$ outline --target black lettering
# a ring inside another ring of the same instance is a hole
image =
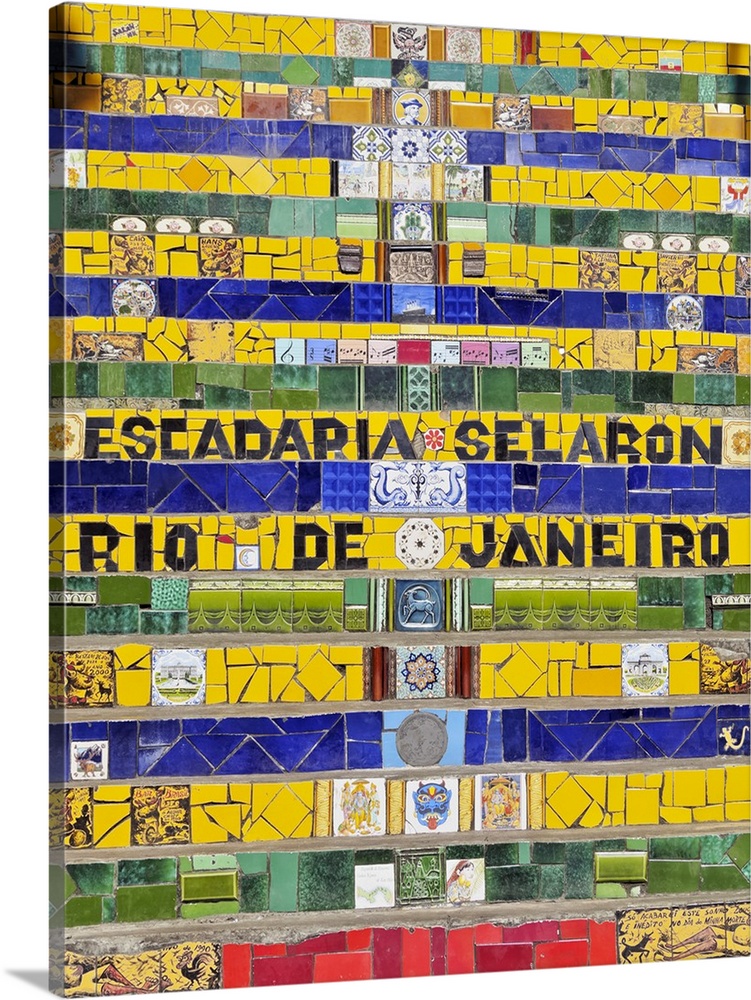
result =
[[[718,425],[710,427],[710,439],[709,448],[698,434],[694,426],[682,425],[680,435],[680,464],[694,464],[694,451],[705,464],[722,464],[722,427]]]
[[[164,562],[170,568],[177,571],[188,571],[197,567],[197,542],[198,532],[188,524],[178,524],[169,529],[165,537]]]
[[[369,453],[368,421],[367,417],[358,417],[356,420],[356,438],[357,458],[362,461],[369,459]]]
[[[95,459],[100,457],[102,444],[112,444],[112,434],[104,438],[99,431],[114,429],[114,418],[105,416],[87,416],[84,440],[84,458],[89,459]]]
[[[500,562],[501,566],[525,565],[534,566],[541,566],[542,562],[537,554],[531,539],[525,527],[520,524],[511,524],[509,534],[504,546]],[[520,549],[526,558],[524,561],[515,562],[516,552]]]
[[[487,522],[482,524],[483,540],[483,548],[479,553],[475,551],[472,543],[461,543],[459,551],[460,556],[469,567],[476,568],[486,567],[494,556],[496,551],[496,545],[494,533],[494,527],[492,522]]]
[[[338,458],[344,458],[344,449],[348,440],[348,430],[345,424],[336,418],[314,418],[313,423],[314,458],[326,460],[330,454]],[[331,430],[333,435],[329,437]]]
[[[328,541],[328,534],[325,530],[314,523],[296,523],[294,529],[293,552],[294,550],[293,569],[298,570],[316,570],[327,563]],[[307,539],[314,539],[314,556],[307,556]]]
[[[146,417],[137,415],[124,419],[121,430],[121,444],[123,449],[131,459],[151,459],[156,451],[156,442],[155,437],[156,429],[154,423]],[[123,438],[129,438],[135,441],[135,445],[129,445],[124,442]]]
[[[592,527],[592,566],[624,566],[624,556],[615,554],[612,550],[616,547],[612,539],[620,537],[620,525],[613,523],[594,523]]]
[[[271,448],[271,431],[262,421],[256,418],[251,419],[239,418],[235,420],[236,456],[237,460],[263,460],[268,456]],[[254,448],[248,448],[248,439],[251,435],[258,438],[258,446]]]
[[[674,434],[665,424],[654,424],[646,433],[646,455],[649,462],[655,464],[668,464],[672,461],[674,453]]]
[[[533,448],[532,459],[535,462],[558,462],[562,461],[562,451],[559,449],[546,449],[546,438],[545,423],[544,419],[531,419],[532,437],[532,444]]]
[[[511,445],[518,445],[518,434],[522,432],[524,422],[520,420],[495,420],[495,461],[526,461],[529,455],[525,450],[511,449]]]
[[[676,566],[683,567],[693,567],[694,534],[689,527],[679,524],[660,524],[661,533],[662,561],[664,567],[672,568]],[[675,556],[678,556],[678,563],[675,562]]]
[[[728,530],[726,526],[720,523],[708,523],[700,531],[701,545],[701,556],[703,565],[711,567],[718,567],[727,563],[729,556],[729,547]]]
[[[617,463],[619,455],[626,455],[628,464],[639,464],[642,460],[642,456],[638,449],[633,446],[634,442],[639,439],[641,435],[635,426],[629,421],[625,421],[617,419],[608,419],[607,428],[607,462]],[[623,444],[619,441],[620,435],[625,435],[627,443]]]
[[[593,463],[600,464],[606,462],[602,450],[601,443],[593,423],[588,421],[581,421],[577,429],[568,454],[566,458],[566,462],[578,461],[583,452],[590,456]],[[586,443],[586,453],[584,448]]]
[[[153,523],[137,523],[134,530],[135,548],[135,570],[141,572],[147,572],[153,570]]]
[[[204,459],[209,456],[217,456],[225,460],[232,460],[233,454],[218,418],[208,418],[205,423],[192,457],[196,460]]]
[[[281,459],[289,452],[304,460],[310,460],[310,453],[299,420],[295,418],[284,418],[270,455],[270,459]]]
[[[481,420],[465,420],[458,425],[455,436],[455,452],[458,459],[464,461],[476,461],[485,459],[490,450],[490,446],[480,439],[479,435],[486,435],[490,433],[486,425]],[[464,444],[468,447],[460,447]]]
[[[335,569],[339,570],[360,569],[368,569],[367,558],[360,556],[352,556],[348,554],[356,546],[349,541],[349,536],[356,535],[363,538],[363,525],[361,521],[354,521],[350,522],[337,522],[334,526],[335,548]],[[361,544],[358,549],[361,551]]]
[[[390,419],[379,440],[373,452],[372,459],[380,459],[384,457],[391,447],[392,439],[401,458],[416,459],[413,447],[407,435],[406,429],[400,419]]]
[[[651,524],[647,523],[637,523],[635,527],[635,556],[636,566],[649,568],[652,564],[651,559]]]
[[[100,568],[96,565],[104,560],[102,568],[106,572],[116,572],[118,568],[117,562],[110,557],[118,547],[121,537],[120,532],[111,525],[104,523],[81,523],[80,528],[80,540],[79,551],[81,570],[90,572]],[[95,539],[104,540],[104,546],[95,546]]]
[[[559,556],[563,557],[572,566],[581,567],[585,566],[585,547],[584,524],[580,523],[573,523],[573,542],[566,538],[562,532],[558,522],[549,522],[546,541],[546,557],[548,566],[556,566],[560,564]]]
[[[175,434],[187,434],[187,417],[174,417],[162,416],[160,429],[161,439],[161,458],[164,460],[187,460],[189,456],[188,448],[172,448],[172,436]]]

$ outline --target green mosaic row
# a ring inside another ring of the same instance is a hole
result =
[[[389,620],[386,608],[384,621],[377,621],[370,579],[349,578],[334,589],[328,580],[325,589],[297,582],[293,594],[290,581],[282,577],[269,578],[267,590],[244,589],[241,582],[214,582],[211,589],[199,589],[187,578],[152,578],[129,576],[71,577],[51,580],[51,589],[56,596],[65,589],[69,602],[50,604],[50,633],[54,636],[113,635],[175,635],[205,633],[317,633],[385,630]],[[522,585],[480,577],[470,578],[458,600],[463,607],[447,609],[443,629],[452,621],[457,632],[558,629],[571,630],[636,629],[640,631],[722,630],[745,632],[751,627],[751,609],[747,606],[707,607],[711,595],[747,595],[751,589],[750,574],[714,574],[705,575],[623,578],[624,589],[615,589],[616,580],[582,582],[580,588],[562,591]]]
[[[621,899],[666,894],[748,891],[751,872],[751,838],[749,834],[716,836],[457,845],[419,850],[349,850],[291,853],[249,853],[75,864],[50,868],[52,926],[78,926],[114,922],[185,919],[244,913],[313,912],[462,902],[448,880],[456,862],[472,862],[472,901],[497,903],[522,900]],[[380,882],[372,880],[374,865],[380,866]]]
[[[67,44],[53,39],[50,52],[50,66],[53,71],[131,74],[141,76],[218,79],[277,84],[351,87],[357,77],[392,80],[391,59],[360,59],[311,55],[241,54],[237,52],[86,43]],[[741,75],[674,73],[609,69],[530,66],[503,66],[475,63],[464,64],[430,60],[427,67],[430,81],[457,82],[471,92],[711,103],[749,103],[749,78]]]
[[[377,227],[378,203],[373,199],[311,199],[183,192],[131,191],[103,188],[50,190],[50,230],[108,230],[113,219],[122,215],[135,215],[152,221],[161,216],[178,216],[196,219],[217,217],[230,220],[239,234],[246,235],[335,237],[345,235],[337,230],[337,215],[371,217],[369,225]],[[735,254],[751,252],[748,218],[744,215],[634,210],[573,209],[544,206],[460,203],[445,205],[447,217],[487,219],[487,242],[611,249],[619,248],[625,234],[648,233],[657,237],[680,234],[699,240],[707,236],[725,238]]]

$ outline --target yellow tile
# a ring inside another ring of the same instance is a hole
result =
[[[659,823],[660,809],[660,795],[658,789],[648,789],[626,788],[626,825],[647,825]]]
[[[706,773],[702,770],[675,770],[674,775],[674,805],[690,807],[706,805]]]
[[[119,669],[115,675],[115,689],[116,703],[124,707],[137,707],[149,705],[151,700],[151,676],[150,671],[138,669],[134,670]]]
[[[729,802],[748,802],[750,797],[749,782],[749,765],[736,765],[726,767],[726,800]]]

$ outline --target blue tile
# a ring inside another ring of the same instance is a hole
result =
[[[497,131],[472,131],[466,132],[467,142],[467,163],[475,164],[503,165],[505,161],[505,136],[503,132]]]
[[[173,743],[181,734],[181,724],[179,720],[159,719],[161,720],[146,720],[139,723],[139,747],[166,745]]]
[[[177,744],[167,750],[154,760],[154,752],[139,753],[139,764],[138,773],[142,776],[171,778],[176,777],[205,777],[211,775],[214,770],[207,760],[185,739],[181,739]]]
[[[735,514],[748,513],[750,508],[749,498],[751,491],[751,470],[744,468],[736,469],[717,467],[717,514]]]
[[[503,750],[503,761],[508,762],[523,761],[527,759],[527,711],[523,709],[503,709],[501,713],[501,726]]]
[[[650,488],[655,489],[690,489],[693,484],[693,471],[691,466],[663,465],[651,465],[650,470]]]
[[[583,512],[589,514],[626,513],[626,473],[632,471],[623,467],[610,468],[601,466],[583,466],[583,493],[584,501]]]
[[[670,515],[672,510],[672,493],[668,491],[661,492],[653,491],[628,491],[628,514],[641,514]]]
[[[467,484],[467,509],[469,513],[506,513],[511,511],[511,465],[507,463],[470,462],[466,464]]]
[[[630,465],[627,470],[628,476],[628,490],[635,490],[646,489],[648,485],[649,470],[651,466],[645,465]]]
[[[147,513],[147,491],[145,487],[139,486],[123,486],[109,487],[99,486],[97,490],[97,513]]]
[[[714,512],[715,490],[700,490],[694,489],[684,490],[678,489],[673,491],[673,514],[701,514]]]

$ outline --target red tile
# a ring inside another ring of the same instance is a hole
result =
[[[588,939],[588,920],[562,920],[559,925],[560,929],[560,939]]]
[[[412,364],[429,365],[431,362],[431,343],[427,340],[399,340],[397,343],[397,364]]]
[[[290,955],[297,955],[313,953],[317,954],[319,953],[342,952],[346,950],[346,934],[342,931],[309,938],[295,945],[290,945],[288,950]]]
[[[590,965],[606,965],[617,964],[616,930],[614,921],[600,923],[590,920],[589,925],[590,953]]]
[[[223,946],[222,960],[223,988],[246,987],[250,985],[250,968],[251,948],[249,944],[228,944]]]
[[[587,966],[588,962],[588,955],[589,943],[585,940],[566,940],[540,943],[535,948],[535,968],[539,969],[548,968],[557,968]]]
[[[504,927],[491,924],[481,924],[474,928],[475,941],[477,945],[486,944],[494,944],[501,943],[504,939]]]
[[[531,120],[532,130],[573,131],[574,123],[573,107],[558,107],[532,106],[531,111]]]
[[[533,946],[529,943],[486,945],[476,947],[476,972],[510,971],[528,969],[532,968],[533,962]]]
[[[353,930],[346,933],[346,947],[348,952],[357,951],[371,948],[372,936],[372,929],[368,928],[363,929]]]
[[[372,976],[371,954],[362,952],[353,953],[320,954],[315,957],[314,982],[331,982],[361,980],[369,980]]]
[[[402,928],[403,976],[429,976],[431,969],[430,929],[425,928]]]
[[[256,118],[287,119],[287,95],[261,94],[242,94],[243,118]]]
[[[261,944],[256,944],[252,945],[252,953],[254,958],[260,957],[285,955],[287,947],[284,943],[268,944],[267,945]]]
[[[474,929],[470,927],[448,931],[447,952],[448,963],[447,968],[448,974],[461,974],[474,972]]]
[[[446,929],[442,927],[434,927],[430,929],[431,949],[431,975],[446,975]]]
[[[541,921],[522,925],[515,927],[505,927],[504,932],[504,941],[511,942],[533,942],[558,940],[559,921]]]
[[[400,928],[387,929],[377,928],[373,930],[373,978],[399,978],[402,974],[402,933]]]
[[[283,957],[254,958],[252,965],[252,978],[254,986],[284,985],[308,983],[313,982],[313,955],[302,955],[293,957]]]

